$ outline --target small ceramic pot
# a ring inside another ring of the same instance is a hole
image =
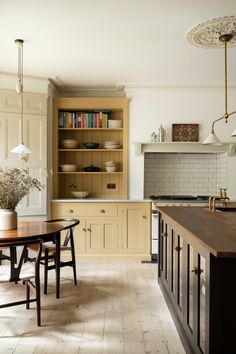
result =
[[[13,210],[4,209],[0,209],[0,230],[13,230],[17,229],[17,212]]]

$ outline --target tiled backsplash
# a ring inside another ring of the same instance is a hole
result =
[[[144,196],[147,197],[150,195],[165,194],[172,194],[209,195],[216,194],[219,188],[226,188],[226,153],[220,153],[218,154],[212,153],[145,153],[144,162]]]

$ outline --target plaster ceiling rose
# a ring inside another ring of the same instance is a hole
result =
[[[189,43],[196,46],[204,48],[217,48],[224,47],[224,43],[219,39],[220,35],[229,34],[233,35],[232,40],[227,44],[230,46],[236,46],[236,16],[225,16],[211,19],[203,22],[189,29],[186,36]]]

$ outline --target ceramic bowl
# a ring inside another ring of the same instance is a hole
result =
[[[78,141],[71,139],[66,139],[62,141],[62,146],[66,149],[75,149],[77,148],[79,143],[78,142]]]
[[[116,170],[116,166],[107,166],[106,168],[107,172],[115,172]]]
[[[85,198],[89,195],[89,192],[87,191],[72,191],[70,192],[73,197],[78,198],[80,199]]]
[[[74,164],[62,164],[64,165],[60,165],[61,171],[64,172],[76,172],[78,168],[78,166]]]
[[[115,162],[112,160],[110,161],[105,162],[105,164],[108,168],[109,167],[115,166]]]
[[[100,143],[91,142],[87,142],[83,144],[85,148],[90,149],[94,149],[98,148],[99,144]]]

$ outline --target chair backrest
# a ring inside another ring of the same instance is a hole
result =
[[[32,240],[33,239],[29,240],[8,242],[4,242],[2,240],[0,244],[0,248],[3,247],[8,247],[10,251],[10,275],[9,282],[13,282],[18,281],[20,280],[20,276],[22,265],[27,261],[28,257],[28,248],[32,245],[38,245],[38,249],[36,257],[35,266],[35,271],[39,269],[41,253],[42,251],[42,239],[36,239]],[[17,254],[17,260],[16,257],[16,252]],[[17,250],[18,252],[15,251]]]
[[[59,219],[54,219],[48,220],[45,222],[52,223],[63,223],[63,227],[64,226],[63,230],[67,230],[67,231],[63,244],[63,246],[67,246],[70,241],[71,241],[73,234],[74,227],[78,225],[81,222],[77,219],[73,218],[57,218]],[[65,223],[67,224],[64,225],[64,223]]]

